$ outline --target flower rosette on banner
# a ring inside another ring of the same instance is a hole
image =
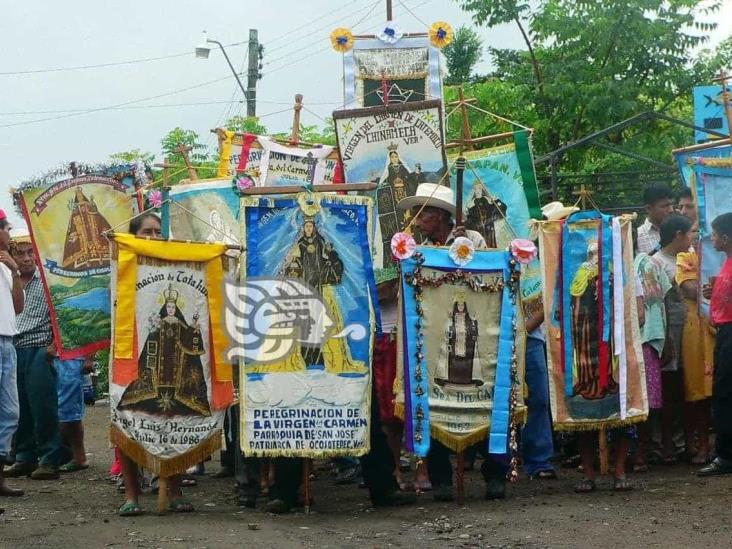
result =
[[[417,245],[416,242],[411,234],[404,232],[398,232],[391,238],[391,251],[394,258],[400,261],[411,257],[415,254]]]
[[[454,31],[449,23],[442,21],[436,21],[429,30],[430,43],[436,47],[441,49],[448,45],[453,41],[454,35]]]
[[[163,195],[162,191],[156,189],[150,191],[147,196],[147,201],[151,208],[158,209],[162,207],[163,201]]]
[[[378,35],[379,40],[387,44],[391,45],[395,44],[400,40],[403,35],[403,31],[399,25],[394,22],[390,21],[385,25],[383,29]]]
[[[449,256],[456,265],[462,267],[468,264],[473,258],[475,254],[475,247],[472,241],[466,237],[457,237],[454,242],[450,247],[448,252]]]
[[[354,42],[354,37],[351,31],[346,28],[339,27],[333,30],[330,35],[331,44],[334,50],[343,54],[353,48]]]
[[[510,251],[512,256],[521,264],[527,265],[536,258],[538,251],[536,246],[533,241],[526,239],[515,239],[511,242]]]
[[[252,177],[247,174],[240,174],[233,178],[233,181],[232,181],[234,189],[238,191],[241,195],[245,191],[255,186],[255,183]]]

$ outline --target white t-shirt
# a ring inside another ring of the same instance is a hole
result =
[[[12,271],[4,264],[0,263],[0,336],[6,336],[10,337],[14,336],[18,333],[16,323],[16,315],[13,303],[12,289],[13,283]]]

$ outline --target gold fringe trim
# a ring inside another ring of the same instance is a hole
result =
[[[132,440],[122,431],[114,425],[110,425],[110,439],[113,444],[117,445],[122,452],[140,466],[162,477],[167,477],[183,473],[188,468],[206,459],[221,448],[221,430],[217,429],[202,442],[184,454],[168,459],[161,459],[147,452],[141,444]]]
[[[568,422],[558,423],[554,424],[554,431],[599,431],[601,428],[606,430],[627,427],[647,421],[648,414],[636,415],[638,416],[629,417],[624,420],[618,419],[611,419],[595,421]]]

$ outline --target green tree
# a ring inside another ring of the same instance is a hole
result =
[[[225,127],[227,130],[244,133],[249,133],[257,135],[267,135],[267,128],[259,122],[259,118],[253,117],[240,116],[238,115],[227,120]]]
[[[112,154],[109,157],[110,162],[124,164],[132,164],[137,162],[141,162],[149,166],[151,166],[154,161],[155,155],[152,153],[142,151],[136,148],[129,151],[124,151]]]
[[[446,59],[448,74],[444,82],[449,85],[465,83],[470,81],[475,65],[481,60],[482,54],[482,43],[477,33],[469,27],[461,26],[456,31],[453,41],[443,49]]]
[[[197,173],[199,179],[211,178],[216,176],[217,170],[217,158],[209,155],[206,145],[200,142],[198,134],[194,131],[177,127],[166,134],[161,141],[161,146],[167,163],[174,167],[170,168],[169,184],[175,184],[189,176],[185,166],[184,155],[178,150],[181,146],[190,148],[189,158]]]

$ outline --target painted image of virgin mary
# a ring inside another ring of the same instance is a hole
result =
[[[467,211],[466,222],[465,224],[466,228],[479,232],[485,239],[488,248],[495,248],[499,246],[499,235],[505,230],[506,220],[505,218],[507,209],[506,205],[500,200],[490,198],[482,185],[478,184],[474,187],[473,203]]]
[[[138,361],[138,378],[126,388],[118,406],[119,409],[135,410],[156,415],[170,416],[211,415],[201,358],[205,351],[197,313],[193,317],[193,324],[189,325],[178,305],[179,293],[171,283],[163,293],[164,303],[157,315],[151,317],[151,327]]]
[[[598,247],[597,242],[591,242],[587,249],[587,259],[578,267],[569,289],[572,303],[571,310],[572,320],[571,325],[574,356],[574,362],[577,374],[573,389],[574,394],[589,400],[603,399],[607,394],[614,394],[618,392],[618,385],[612,377],[612,368],[609,376],[607,388],[602,388],[600,383],[599,360],[599,313],[598,292],[599,279],[598,258]]]
[[[385,184],[391,186],[393,190],[395,203],[399,201],[414,194],[416,186],[413,183],[414,178],[412,174],[403,163],[396,149],[390,147],[388,155],[387,173],[385,180]]]
[[[481,377],[477,343],[479,337],[478,322],[471,317],[464,295],[458,295],[455,299],[448,321],[435,375],[435,384],[442,386],[446,384],[469,385],[481,386],[484,382]]]

